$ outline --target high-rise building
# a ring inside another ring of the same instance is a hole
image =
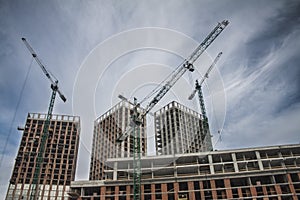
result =
[[[77,159],[80,131],[80,118],[76,116],[58,115],[52,115],[49,128],[49,135],[46,142],[43,162],[40,166],[40,178],[38,186],[38,199],[48,199],[59,200],[68,199],[67,191],[68,192],[71,181],[74,181]],[[23,130],[23,134],[10,181],[6,197],[7,200],[16,199],[28,199],[30,198],[34,172],[37,164],[37,157],[41,142],[43,127],[45,126],[46,114],[29,113]]]
[[[106,158],[111,158],[132,157],[133,149],[133,137],[130,133],[127,138],[122,142],[117,142],[116,140],[119,135],[129,127],[131,114],[130,113],[133,106],[130,102],[126,101],[121,101],[104,114],[94,121],[94,131],[92,149],[92,153],[90,167],[90,171],[89,180],[101,180],[105,178],[104,174],[104,170],[112,167],[105,164]],[[140,135],[140,150],[143,156],[145,155],[147,146],[146,141],[146,133],[145,129],[146,125],[146,118],[144,118],[144,122],[141,127],[139,131]],[[137,111],[142,111],[140,107]]]
[[[212,150],[211,136],[209,130],[205,130],[203,120],[203,116],[196,112],[174,101],[154,113],[155,128],[155,132],[156,148],[157,155],[165,155],[185,153],[190,153],[210,151]]]

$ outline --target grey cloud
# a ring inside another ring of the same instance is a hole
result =
[[[207,51],[212,55],[216,55],[220,50],[224,51],[223,57],[220,61],[220,72],[223,77],[228,100],[226,124],[222,137],[222,141],[218,143],[217,148],[228,148],[254,146],[269,144],[289,143],[297,141],[299,129],[297,122],[300,111],[299,106],[299,69],[298,64],[299,40],[299,1],[282,1],[278,0],[254,1],[216,0],[200,1],[196,0],[174,1],[114,1],[45,1],[29,0],[21,1],[15,0],[7,1],[1,0],[0,5],[0,22],[2,55],[0,72],[1,112],[7,116],[12,116],[20,86],[31,58],[21,42],[20,37],[26,36],[50,70],[59,78],[61,86],[69,101],[65,105],[57,99],[55,107],[55,113],[72,113],[71,101],[73,86],[79,66],[90,51],[98,44],[114,34],[133,28],[152,26],[174,29],[192,37],[197,41],[201,41],[219,20],[229,19],[231,23],[227,29]],[[18,114],[17,123],[23,123],[28,111],[45,112],[47,108],[50,94],[49,84],[43,76],[39,68],[35,65],[30,75],[30,79],[26,86],[26,93]],[[81,144],[77,178],[86,179],[88,170],[90,152],[85,149],[83,142]],[[18,145],[15,138],[7,150],[13,154]],[[213,129],[216,129],[215,117],[210,113],[210,120]],[[1,117],[1,128],[8,128],[3,126],[10,119]],[[211,81],[207,82],[210,88],[216,88],[213,84],[214,77],[212,72]],[[8,177],[1,177],[1,184],[8,184]],[[12,167],[14,156],[5,159]],[[210,105],[209,93],[205,93],[206,101]],[[2,171],[10,173],[9,167],[5,166]],[[3,186],[0,193],[5,194],[7,188]],[[127,59],[123,65],[135,63]],[[132,59],[139,59],[140,55],[133,55]],[[87,135],[86,130],[82,130],[81,136]],[[208,105],[208,113],[213,111]],[[288,128],[282,128],[288,123]],[[170,66],[175,62],[170,61]],[[10,77],[16,77],[16,81]],[[214,140],[219,136],[215,135]]]

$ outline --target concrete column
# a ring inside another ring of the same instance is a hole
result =
[[[151,200],[155,200],[156,199],[155,194],[155,184],[151,184]]]
[[[215,180],[210,180],[211,188],[212,195],[213,199],[218,199],[217,196],[216,187]]]
[[[144,200],[144,185],[141,185],[141,200]]]
[[[194,183],[191,181],[188,182],[189,197],[188,199],[191,200],[197,200],[195,198]]]
[[[151,161],[151,176],[153,180],[154,178],[154,174],[153,165],[153,161]]]
[[[204,190],[203,181],[200,181],[199,184],[200,188],[201,200],[205,200],[205,195]]]
[[[126,200],[130,200],[131,188],[130,184],[129,186],[128,184],[126,187]]]
[[[239,198],[242,198],[243,197],[242,190],[240,187],[238,189],[237,187],[238,193]]]
[[[162,200],[168,200],[168,196],[167,185],[168,184],[165,183],[161,184],[162,194]]]
[[[257,192],[255,187],[254,186],[250,186],[250,188],[251,196],[255,198],[252,199],[256,200]]]
[[[176,179],[178,174],[177,173],[177,168],[178,167],[174,166],[174,176]],[[175,160],[175,162],[176,162],[176,161]]]
[[[213,162],[212,155],[208,155],[208,158],[210,169],[211,174],[215,174],[214,167],[213,166]]]
[[[278,196],[278,200],[281,200],[281,196],[282,192],[280,186],[281,185],[276,184],[275,187],[276,192]]]
[[[273,189],[273,187],[268,188],[270,189],[270,194],[272,195],[276,194],[275,187],[275,185]]]
[[[259,168],[261,171],[264,170],[263,165],[261,160],[260,153],[257,151],[255,151],[258,162]]]
[[[226,189],[226,193],[227,199],[229,199],[233,198],[232,192],[231,188],[230,179],[226,178],[228,179],[224,179],[224,184]]]
[[[268,196],[268,192],[267,191],[266,186],[262,186],[262,188],[264,196],[263,200],[267,200],[270,199],[266,196]]]
[[[292,180],[290,174],[287,174],[287,176],[289,187],[293,197],[293,200],[297,200],[298,199],[296,193],[294,186],[292,182]]]
[[[235,172],[239,172],[238,166],[236,158],[236,154],[234,153],[231,154],[232,158]]]
[[[114,162],[114,167],[113,176],[113,180],[117,180],[117,172],[118,166],[118,162]]]
[[[115,198],[113,199],[118,200],[119,200],[119,186],[115,186]]]
[[[174,185],[174,196],[175,200],[179,199],[178,198],[179,185],[178,182],[175,182]]]
[[[84,196],[84,190],[85,189],[81,188],[81,196]]]
[[[101,194],[100,200],[105,200],[106,187],[104,186],[102,186],[100,190],[100,196]]]

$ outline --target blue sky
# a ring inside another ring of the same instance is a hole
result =
[[[0,193],[5,195],[21,136],[15,127],[24,124],[28,112],[46,112],[51,92],[49,83],[34,61],[26,82],[24,81],[32,59],[28,51],[22,42],[20,37],[26,37],[45,65],[59,80],[61,89],[69,100],[65,104],[57,98],[54,113],[71,114],[80,114],[85,108],[78,108],[76,102],[84,98],[84,94],[74,94],[79,86],[96,88],[93,94],[94,100],[93,119],[102,114],[118,101],[116,97],[119,92],[127,96],[137,95],[141,98],[147,93],[175,67],[182,61],[182,57],[187,56],[193,51],[195,42],[201,42],[218,22],[228,18],[231,23],[195,65],[202,74],[219,51],[223,51],[222,57],[206,83],[204,91],[214,141],[216,149],[224,149],[283,144],[299,143],[300,93],[300,69],[299,65],[300,29],[300,1],[268,0],[259,1],[217,0],[205,1],[201,0],[167,1],[108,1],[94,0],[86,1],[74,0],[70,1],[0,0],[0,111],[0,146],[1,150],[0,177]],[[82,77],[82,70],[93,54],[112,41],[108,55],[116,53],[120,47],[116,37],[138,29],[146,29],[148,34],[137,35],[137,40],[150,41],[154,30],[162,29],[161,34],[170,33],[170,37],[166,44],[174,45],[168,49],[159,49],[159,43],[156,48],[144,49],[127,53],[119,57],[106,66],[105,72],[97,81],[97,85],[88,85],[90,77]],[[90,149],[93,121],[82,120],[82,127],[80,149],[76,179],[88,179]],[[193,90],[189,79],[196,79],[197,75],[190,77],[186,75],[183,82],[178,84],[160,105],[175,99],[181,99],[184,94],[182,87]],[[22,86],[24,90],[17,112],[16,109]],[[86,84],[80,86],[79,79],[80,77]],[[196,100],[190,107],[197,109]],[[222,130],[220,139],[217,131]],[[16,110],[16,119],[12,120]],[[179,39],[171,40],[173,36]],[[150,67],[153,71],[147,72]],[[13,131],[9,132],[11,126]]]

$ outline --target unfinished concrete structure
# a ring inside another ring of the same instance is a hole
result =
[[[71,181],[74,181],[77,159],[79,141],[80,131],[80,118],[76,116],[58,115],[52,115],[49,128],[49,135],[46,143],[45,150],[44,159],[41,166],[38,199],[47,199],[60,200],[67,199],[69,188]],[[33,176],[36,166],[37,154],[40,146],[42,130],[45,124],[46,114],[29,113],[24,127],[23,134],[13,170],[6,197],[7,200],[16,199],[29,199],[32,186]]]
[[[289,145],[241,149],[183,154],[168,155],[151,157],[143,157],[141,161],[142,179],[141,194],[142,200],[154,199],[170,200],[187,199],[191,200],[202,199],[293,199],[295,200],[300,198],[300,144],[295,145]],[[98,181],[76,181],[71,183],[70,199],[93,200],[129,200],[133,198],[132,173],[132,159],[128,158],[114,159],[107,159],[108,164],[114,166],[114,169],[105,170],[106,180]]]
[[[130,122],[130,111],[134,106],[126,100],[120,102],[104,114],[94,121],[94,132],[93,139],[91,160],[90,167],[90,171],[89,180],[103,180],[105,177],[104,173],[104,169],[110,168],[113,166],[106,165],[105,162],[108,158],[113,158],[132,157],[133,148],[133,138],[130,134],[122,143],[116,142],[117,137],[129,126]],[[139,131],[141,140],[140,150],[143,156],[145,155],[147,146],[146,141],[146,133],[145,131],[146,121],[144,118],[144,123]]]
[[[205,131],[203,124],[203,117],[197,112],[192,110],[177,102],[174,101],[154,113],[155,128],[155,132],[156,148],[157,155],[165,155],[187,153],[203,152],[212,150],[212,146],[211,137],[209,130]]]

